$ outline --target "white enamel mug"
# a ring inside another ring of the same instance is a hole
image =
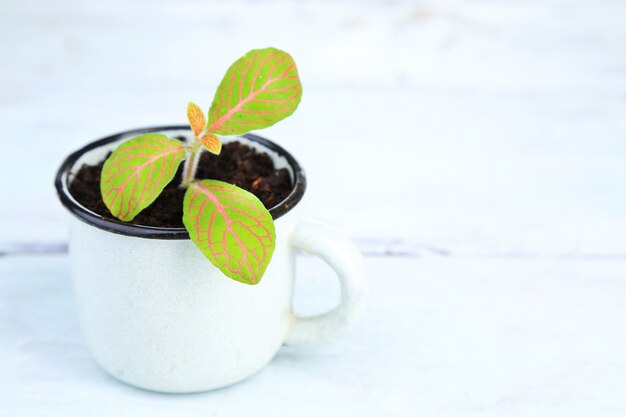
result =
[[[257,372],[271,360],[283,343],[291,345],[313,345],[334,341],[344,336],[362,316],[367,290],[362,256],[350,241],[323,225],[298,218],[294,209],[304,194],[306,182],[302,169],[290,154],[274,143],[254,135],[232,138],[269,153],[278,168],[287,167],[294,185],[291,195],[270,211],[275,219],[276,245],[273,257],[261,282],[253,287],[228,278],[208,261],[189,239],[185,229],[159,228],[133,225],[101,217],[78,203],[69,192],[68,185],[82,165],[98,163],[122,141],[146,132],[161,132],[171,136],[190,136],[189,129],[183,126],[167,126],[123,132],[92,143],[69,156],[58,171],[56,185],[62,203],[73,214],[70,239],[72,273],[81,325],[87,345],[97,362],[111,375],[131,385],[155,391],[181,393],[205,391],[233,384]],[[336,308],[319,316],[304,318],[296,316],[292,309],[295,253],[297,249],[319,256],[335,270],[340,281],[341,301]]]

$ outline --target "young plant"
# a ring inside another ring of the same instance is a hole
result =
[[[101,195],[111,214],[122,221],[131,221],[140,212],[151,204],[172,180],[181,162],[185,160],[181,187],[186,188],[183,211],[183,222],[193,242],[208,259],[228,277],[246,284],[257,284],[261,279],[271,259],[275,245],[275,232],[272,216],[255,195],[230,184],[214,180],[196,180],[195,174],[200,155],[204,149],[216,155],[222,150],[220,135],[242,135],[252,130],[268,127],[292,114],[300,102],[302,90],[295,63],[289,53],[273,48],[251,50],[230,66],[216,92],[207,117],[195,103],[188,103],[187,116],[194,136],[193,143],[186,144],[159,133],[148,133],[133,138],[121,144],[104,163],[101,178]]]

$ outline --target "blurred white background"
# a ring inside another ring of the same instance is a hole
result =
[[[304,87],[303,103],[293,117],[261,133],[281,143],[302,162],[310,178],[304,214],[341,226],[369,253],[420,253],[433,251],[464,255],[585,257],[626,256],[626,56],[625,3],[616,1],[469,1],[373,2],[278,1],[274,2],[166,1],[0,1],[0,37],[5,58],[0,64],[0,127],[3,204],[0,220],[0,245],[8,252],[34,244],[64,244],[67,215],[56,201],[51,180],[64,155],[94,139],[129,128],[185,122],[185,105],[190,99],[207,108],[227,66],[249,49],[272,45],[289,51],[296,58]]]

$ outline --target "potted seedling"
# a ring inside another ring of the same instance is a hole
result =
[[[257,371],[272,358],[282,344],[307,345],[331,341],[343,336],[362,314],[365,292],[361,256],[350,241],[324,226],[298,218],[294,211],[307,186],[302,168],[286,150],[272,142],[248,132],[270,126],[294,113],[302,97],[302,88],[295,63],[289,53],[273,48],[252,50],[233,63],[222,80],[206,115],[196,103],[187,104],[188,126],[164,126],[124,132],[93,142],[69,156],[57,173],[56,186],[62,203],[74,214],[70,244],[73,277],[80,319],[87,344],[99,364],[110,374],[133,385],[163,392],[191,392],[208,390],[236,382]],[[341,282],[342,300],[335,309],[319,316],[299,319],[291,310],[294,269],[294,253],[297,248],[320,256],[335,269]],[[265,165],[285,183],[286,192],[273,200],[260,201],[259,197],[272,186],[258,187],[266,178],[261,176],[238,187],[233,177],[218,179],[198,173],[220,164],[223,145],[236,152],[243,149],[250,158],[265,158]],[[81,187],[88,183],[97,188],[97,202],[85,200]],[[165,213],[174,213],[174,224],[158,219]]]

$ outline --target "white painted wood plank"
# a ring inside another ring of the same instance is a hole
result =
[[[11,152],[0,152],[0,186],[4,192],[0,209],[0,246],[4,249],[27,244],[64,243],[67,217],[55,198],[51,183],[54,172],[64,155],[87,142],[113,132],[141,126],[183,122],[185,105],[190,98],[206,106],[225,68],[237,55],[255,45],[275,44],[294,53],[306,88],[301,107],[293,117],[265,132],[295,153],[308,171],[310,184],[303,214],[339,226],[369,247],[431,248],[456,255],[539,256],[558,257],[626,257],[626,113],[625,5],[618,2],[540,1],[509,3],[492,0],[479,3],[463,1],[413,3],[290,2],[178,2],[174,3],[130,2],[85,3],[14,2],[1,5],[0,32],[8,59],[0,63],[3,88],[0,97],[0,145]],[[255,25],[259,14],[269,19],[262,32]],[[34,170],[22,170],[26,151]]]
[[[90,358],[80,337],[69,279],[68,260],[65,256],[49,257],[8,257],[0,261],[0,414],[14,417],[86,415],[94,416],[201,416],[212,415],[307,416],[333,415],[456,416],[623,416],[626,411],[626,362],[623,353],[626,348],[626,313],[622,305],[626,294],[626,263],[620,262],[498,260],[434,258],[422,260],[371,258],[367,260],[371,275],[371,299],[366,317],[358,329],[342,344],[318,350],[283,349],[267,368],[246,382],[208,394],[171,396],[149,393],[120,384],[100,371]],[[300,312],[311,313],[333,306],[339,292],[328,268],[313,258],[300,259],[296,306]]]

